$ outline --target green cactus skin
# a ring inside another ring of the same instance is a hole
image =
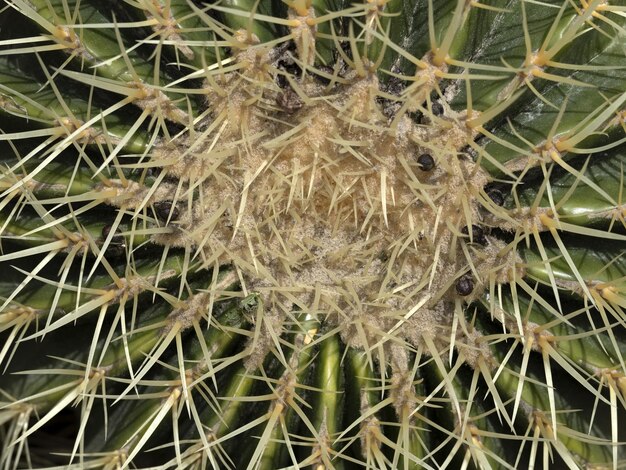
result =
[[[222,0],[2,0],[0,20],[0,468],[197,469],[466,469],[614,469],[626,467],[626,205],[626,3],[622,0]]]

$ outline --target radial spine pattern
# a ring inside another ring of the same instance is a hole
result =
[[[617,469],[626,465],[626,366],[626,210],[623,202],[626,155],[626,4],[617,0],[364,0],[223,0],[4,0],[0,7],[0,361],[0,468],[354,469],[524,468]]]

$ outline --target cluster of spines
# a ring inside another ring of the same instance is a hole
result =
[[[51,251],[57,255],[64,255],[69,252],[69,260],[67,266],[71,265],[74,259],[79,259],[83,253],[82,246],[93,246],[93,243],[88,243],[94,239],[93,235],[86,235],[87,242],[79,245],[78,241],[82,241],[73,233],[69,232],[62,226],[61,222],[49,213],[45,208],[43,201],[47,204],[58,204],[60,200],[71,202],[67,198],[67,188],[51,188],[46,186],[45,183],[37,183],[34,188],[29,187],[28,182],[37,181],[37,175],[44,171],[44,164],[52,163],[55,158],[59,155],[62,149],[69,148],[76,146],[80,147],[83,143],[97,144],[111,146],[114,150],[108,153],[105,163],[109,165],[113,163],[116,168],[122,168],[125,166],[118,160],[118,155],[122,153],[123,149],[128,148],[129,142],[136,138],[135,129],[122,134],[122,138],[117,141],[113,140],[113,137],[102,137],[99,142],[84,132],[92,127],[92,125],[100,122],[102,115],[97,119],[93,118],[90,120],[78,120],[74,119],[70,120],[65,118],[60,119],[56,117],[48,122],[53,123],[53,133],[48,129],[40,131],[36,131],[33,134],[19,133],[20,135],[11,135],[7,137],[12,139],[27,138],[35,136],[50,137],[42,147],[38,151],[54,144],[54,149],[51,149],[47,157],[34,168],[30,175],[24,178],[16,176],[21,172],[23,166],[23,162],[10,168],[6,173],[9,184],[6,185],[5,197],[3,200],[3,205],[9,207],[9,204],[16,198],[22,198],[22,201],[28,201],[29,205],[38,210],[39,216],[48,222],[45,228],[54,231],[52,240],[49,244],[37,246],[29,251],[24,251],[7,255],[2,259],[5,261],[10,261],[32,255],[49,253]],[[623,305],[623,299],[619,285],[616,286],[613,280],[603,284],[600,282],[590,283],[589,280],[595,281],[595,277],[590,277],[580,272],[578,264],[573,261],[571,254],[568,260],[568,254],[574,250],[564,248],[564,242],[558,243],[561,238],[560,231],[565,231],[577,233],[582,235],[607,237],[606,231],[585,227],[581,227],[562,221],[557,218],[557,214],[562,212],[562,206],[566,205],[566,198],[560,201],[558,205],[550,202],[545,210],[539,210],[537,216],[536,209],[539,208],[543,198],[548,193],[550,188],[544,187],[535,197],[531,210],[535,209],[535,213],[530,212],[529,223],[521,227],[517,220],[511,221],[511,228],[520,230],[516,243],[521,243],[523,239],[528,239],[532,237],[539,245],[539,251],[541,254],[541,260],[536,271],[540,271],[543,267],[550,284],[554,287],[555,295],[558,302],[559,297],[559,288],[562,287],[568,290],[574,291],[580,294],[590,302],[598,306],[603,316],[604,330],[610,333],[615,322],[623,324],[623,314],[619,308]],[[574,179],[575,183],[569,187],[574,187],[579,184],[589,187],[601,194],[605,192],[584,172],[573,167],[561,158],[564,152],[591,150],[589,149],[577,149],[576,146],[585,139],[599,129],[607,130],[605,124],[609,126],[611,122],[615,121],[615,127],[623,126],[623,120],[616,119],[616,115],[623,106],[624,94],[610,102],[608,106],[603,102],[597,105],[596,111],[579,126],[573,128],[570,135],[565,138],[560,134],[558,142],[553,143],[560,121],[556,118],[553,128],[545,142],[550,142],[550,144],[533,144],[529,146],[537,156],[537,158],[528,158],[529,151],[505,142],[482,127],[488,120],[493,113],[494,117],[505,109],[502,105],[493,107],[491,115],[489,112],[483,112],[478,119],[472,122],[471,127],[475,128],[479,128],[480,132],[493,138],[495,142],[504,143],[504,147],[516,153],[520,156],[516,162],[521,162],[521,166],[514,162],[506,165],[505,167],[499,166],[507,174],[511,177],[518,179],[518,175],[511,173],[512,169],[524,168],[533,165],[539,165],[546,174],[549,174],[549,167],[545,162],[554,162],[566,169],[568,175],[572,175]],[[500,92],[496,95],[502,99],[504,96],[507,105],[513,104],[513,98],[520,94],[519,91],[515,94],[515,88],[520,86],[526,86],[532,90],[532,84],[535,77],[552,79],[559,83],[566,83],[563,77],[556,76],[556,78],[552,76],[543,77],[541,68],[546,65],[555,66],[555,61],[550,62],[559,51],[565,45],[590,21],[592,21],[592,17],[603,21],[612,10],[604,7],[604,2],[595,1],[590,6],[585,3],[581,4],[580,10],[573,16],[575,23],[568,25],[564,35],[558,36],[561,39],[554,45],[550,46],[550,40],[546,40],[546,45],[541,47],[543,54],[529,54],[528,63],[524,66],[530,70],[515,72],[515,87],[513,87],[505,87],[506,93]],[[83,304],[70,315],[64,318],[64,323],[55,325],[58,327],[68,324],[94,308],[102,313],[104,307],[110,303],[113,298],[123,307],[117,310],[120,315],[123,315],[123,309],[126,299],[135,298],[146,287],[148,291],[152,291],[154,295],[163,295],[164,301],[174,303],[177,299],[171,298],[170,294],[160,293],[159,289],[155,287],[160,282],[154,282],[154,274],[151,274],[147,277],[142,277],[141,272],[133,273],[127,273],[127,278],[123,279],[114,273],[113,269],[110,265],[107,271],[114,277],[115,283],[115,287],[107,286],[86,286],[82,289],[85,295],[94,296],[94,300]],[[158,119],[167,119],[180,122],[184,125],[188,124],[187,117],[182,114],[184,111],[179,112],[168,106],[164,106],[149,104],[150,100],[156,100],[153,102],[159,102],[159,97],[150,93],[146,93],[142,86],[136,86],[136,77],[129,81],[129,86],[114,88],[113,82],[99,79],[91,78],[71,72],[63,72],[68,76],[79,79],[90,86],[98,86],[106,90],[119,92],[124,91],[128,97],[128,102],[136,101],[144,104],[141,119],[137,121],[138,125],[143,121],[147,122],[152,114],[163,115]],[[546,373],[550,370],[551,366],[546,358],[549,357],[555,360],[561,365],[563,365],[562,352],[557,352],[551,344],[550,335],[545,337],[535,330],[527,332],[525,327],[518,329],[519,338],[515,340],[523,344],[522,372],[528,364],[530,353],[534,349],[540,349],[544,356],[544,368]],[[435,65],[440,66],[445,62],[449,54],[446,50],[446,43],[449,47],[455,36],[453,31],[459,27],[462,23],[463,18],[467,16],[467,7],[461,4],[470,5],[466,2],[459,2],[451,22],[451,26],[447,29],[448,33],[437,47],[433,49],[434,61]],[[72,50],[70,53],[75,55],[83,59],[88,59],[89,55],[82,50],[77,35],[72,36],[65,28],[54,27],[53,29],[47,28],[52,35],[60,41],[59,43]],[[85,381],[80,383],[81,388],[65,396],[65,403],[69,403],[80,396],[80,393],[93,394],[89,396],[94,396],[93,391],[94,377],[98,377],[97,373],[94,375],[87,373],[85,377]],[[566,269],[569,268],[574,277],[574,281],[566,279],[557,279],[557,273],[555,273],[549,260],[553,260],[553,256],[562,257],[566,260]],[[546,252],[546,249],[541,247],[541,239],[538,235],[539,231],[547,230],[554,236],[561,251],[551,255]],[[32,307],[22,306],[17,306],[14,302],[15,298],[22,292],[18,289],[13,297],[7,300],[4,306],[7,313],[3,313],[3,315],[9,315],[8,318],[16,312],[26,312],[30,315],[34,313]],[[520,288],[524,289],[532,297],[534,302],[541,302],[541,296],[536,294],[533,286],[520,279],[515,279],[511,285],[513,290]],[[526,313],[516,300],[511,308],[514,313],[512,316],[517,324],[521,324],[523,319],[526,324],[526,314],[531,312],[527,309]],[[25,288],[30,280],[38,280],[42,277],[38,274],[53,257],[50,257],[41,262],[30,274],[26,276],[26,282],[22,284]],[[376,38],[386,46],[399,52],[399,46],[388,43],[384,35],[385,29],[380,28],[371,30],[372,37]],[[56,287],[54,296],[59,297],[72,292],[68,285],[61,282],[55,285],[53,282],[52,287]],[[13,99],[8,99],[6,107],[12,112],[19,115],[24,106],[16,104],[20,97]],[[616,384],[620,383],[621,378],[609,372],[607,367],[607,370],[602,372],[602,381]],[[550,403],[548,407],[551,411],[549,420],[544,422],[553,423],[556,423],[556,411],[555,396],[549,396]],[[156,417],[163,419],[167,413],[174,407],[175,402],[166,400],[167,408],[164,406],[160,408]],[[175,269],[169,270],[164,267],[164,263],[160,263],[155,279],[163,279],[170,276],[165,276],[161,273],[177,273]],[[539,424],[531,431],[534,432],[538,429],[547,429],[547,433],[557,431],[549,428],[554,425],[550,424],[547,427],[543,425],[544,420],[548,419],[543,416],[537,418]],[[60,195],[56,196],[57,200],[44,196],[47,199],[42,199],[38,192],[48,190],[57,191],[61,191]],[[586,378],[582,376],[571,365],[566,367],[571,375],[576,378],[579,383],[587,382]],[[615,404],[619,397],[615,394],[616,386],[608,387],[611,392],[609,399],[611,403],[612,410],[618,409]],[[484,152],[479,146],[474,149],[478,154],[479,158],[484,158],[493,164],[493,159],[488,152]],[[549,305],[543,305],[553,313],[555,318],[559,321],[567,322],[567,320],[561,320],[563,316],[560,311]],[[516,392],[515,409],[519,408],[522,401],[521,395],[523,386],[517,385]],[[141,231],[136,226],[128,230],[129,238],[134,239],[140,235]],[[43,230],[39,227],[35,229],[27,229],[26,234],[23,238],[26,239],[34,234],[40,233]],[[28,2],[11,2],[15,5],[19,7],[24,11],[28,12],[30,8]],[[612,339],[614,354],[609,355],[616,355],[621,361],[621,355],[616,340]],[[145,287],[134,286],[130,288],[128,287],[133,285],[127,281],[132,275],[136,276],[138,280],[137,284]],[[446,382],[446,374],[442,374],[443,383],[452,383],[448,389],[448,394],[454,388],[449,374]],[[24,337],[26,330],[19,328],[15,330],[15,337]],[[438,80],[442,78],[455,78],[440,71],[438,77],[436,72],[434,77]],[[94,200],[104,200],[110,198],[109,194],[105,191],[99,196]],[[17,215],[19,209],[9,217],[4,226],[8,226]],[[185,393],[172,391],[178,389],[172,389],[169,396],[178,398]],[[155,365],[158,356],[151,352],[152,361],[145,363],[149,365]],[[119,225],[125,210],[120,210],[120,215],[113,225]],[[48,22],[40,21],[40,25],[44,26],[53,26],[56,24],[49,21]],[[623,213],[611,212],[611,217],[623,218]],[[462,64],[451,62],[450,65],[467,65],[470,70],[475,69],[471,64]],[[76,176],[73,174],[70,178],[70,186],[76,183]],[[124,180],[122,172],[118,171],[114,177]],[[621,201],[616,201],[616,203],[609,206],[618,208],[622,206]],[[344,12],[336,12],[332,18],[337,18],[346,13]],[[179,337],[172,333],[171,341],[180,341]],[[88,366],[89,362],[81,365],[85,370],[89,371],[92,369]],[[33,153],[24,160],[34,160],[36,153]],[[464,79],[466,80],[475,79],[475,76],[468,74]],[[560,109],[559,115],[562,115],[566,109],[564,104]],[[108,263],[102,256],[100,261],[105,267]],[[177,269],[185,271],[189,271],[190,265]],[[434,47],[435,43],[434,32],[430,39]],[[41,18],[40,14],[33,11],[34,18]],[[612,237],[619,241],[623,239],[617,234]],[[105,170],[105,164],[101,163],[98,169]],[[492,306],[488,309],[492,312],[497,312],[496,308]],[[60,297],[52,306],[58,305],[61,301]],[[71,309],[72,301],[64,303]],[[599,148],[604,148],[611,149],[613,144],[608,144],[610,145]],[[143,445],[147,439],[140,438],[139,440]],[[564,1],[562,11],[566,12],[566,4]],[[496,295],[491,295],[491,301],[499,297]],[[575,316],[581,312],[573,311],[571,316]],[[150,234],[153,229],[147,229],[144,233]],[[472,99],[468,97],[467,103],[472,105]],[[613,11],[620,12],[619,7],[614,7]],[[156,426],[151,425],[148,429],[153,431]],[[504,72],[506,68],[499,68],[498,72]],[[53,77],[47,77],[50,84],[55,83],[50,79]],[[466,424],[464,430],[473,429]],[[113,113],[114,110],[109,110],[103,114]],[[405,59],[414,60],[409,58],[405,52],[404,55]],[[161,129],[167,128],[162,121]],[[566,451],[560,448],[559,453],[563,452],[567,455]],[[428,30],[435,32],[434,22],[433,27]],[[57,96],[62,96],[59,90],[56,91]],[[537,57],[541,58],[542,62],[539,65]],[[109,62],[113,64],[120,62],[119,60]],[[354,63],[354,68],[358,70],[358,64]],[[61,97],[59,101],[63,103],[65,98]],[[616,442],[615,436],[612,436],[612,442]],[[175,330],[171,329],[167,330],[168,334]],[[6,310],[8,306],[14,307],[13,309]],[[140,149],[138,153],[142,153],[146,150]],[[173,41],[175,43],[179,40],[174,37]],[[64,270],[63,273],[69,273],[69,267],[68,270]],[[13,324],[9,323],[9,328],[13,328]],[[108,235],[102,238],[105,240],[109,238]],[[133,268],[133,271],[140,271],[140,269]],[[109,245],[113,242],[113,238],[111,237]],[[611,279],[620,279],[620,277],[612,277]],[[16,320],[10,317],[9,322]],[[414,62],[419,66],[422,62]],[[96,171],[93,173],[102,173],[102,171]],[[47,310],[42,313],[47,316]],[[603,395],[597,395],[599,400]],[[539,441],[533,440],[533,445]],[[579,82],[572,85],[579,86]],[[25,204],[25,202],[18,204],[18,206]],[[69,274],[65,274],[65,276],[61,276],[62,279]],[[57,309],[53,308],[49,311],[54,311]],[[181,354],[179,361],[183,360]],[[533,47],[528,47],[529,52]],[[89,158],[85,155],[86,162]],[[159,211],[157,206],[154,211]],[[52,318],[51,313],[47,318]],[[373,21],[379,21],[375,17]],[[505,72],[511,73],[511,69]],[[62,143],[58,143],[60,137]],[[81,200],[77,196],[76,201]],[[512,327],[510,331],[516,331]],[[526,332],[523,335],[520,332],[522,331]],[[516,383],[524,383],[518,380]],[[226,6],[225,12],[229,11]],[[622,27],[617,25],[618,30]],[[562,22],[558,24],[564,24],[567,22]],[[612,196],[606,199],[613,199]],[[61,21],[59,25],[65,23]],[[553,37],[558,37],[555,33]],[[421,79],[422,83],[426,79]],[[172,39],[171,35],[167,38]],[[505,216],[510,218],[507,213]],[[140,449],[136,448],[137,453]],[[45,113],[45,110],[39,110]],[[113,334],[113,328],[110,333]],[[86,125],[87,122],[92,124]],[[140,142],[141,138],[137,137]],[[514,420],[515,410],[513,413]],[[428,11],[432,11],[432,7]],[[356,40],[352,43],[356,44]],[[153,276],[151,280],[149,276]],[[511,347],[510,351],[514,351]],[[146,436],[145,432],[142,436]],[[280,21],[276,20],[277,24]],[[415,80],[416,83],[420,80]],[[526,339],[527,334],[529,339]],[[538,348],[537,344],[541,345]],[[208,442],[203,445],[208,445]],[[416,452],[415,455],[420,455]],[[142,282],[147,280],[149,282]],[[17,316],[18,319],[22,317]],[[411,100],[407,99],[407,102]]]

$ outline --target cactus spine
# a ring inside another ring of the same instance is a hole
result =
[[[625,464],[626,224],[623,198],[626,155],[626,5],[617,0],[364,0],[227,0],[220,2],[181,0],[5,0],[0,12],[0,211],[2,281],[0,285],[0,468],[234,468],[238,469],[329,468],[620,468]]]

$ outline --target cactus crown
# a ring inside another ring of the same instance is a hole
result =
[[[613,1],[385,0],[354,2],[312,0],[195,2],[190,0],[103,2],[92,0],[6,0],[0,19],[8,37],[0,42],[0,143],[6,144],[0,184],[3,265],[8,280],[0,283],[1,362],[8,372],[0,378],[2,466],[69,464],[75,468],[282,468],[438,468],[448,466],[514,468],[543,461],[573,468],[623,464],[624,318],[626,272],[623,194],[626,8]],[[57,449],[25,446],[74,408],[68,440]]]

